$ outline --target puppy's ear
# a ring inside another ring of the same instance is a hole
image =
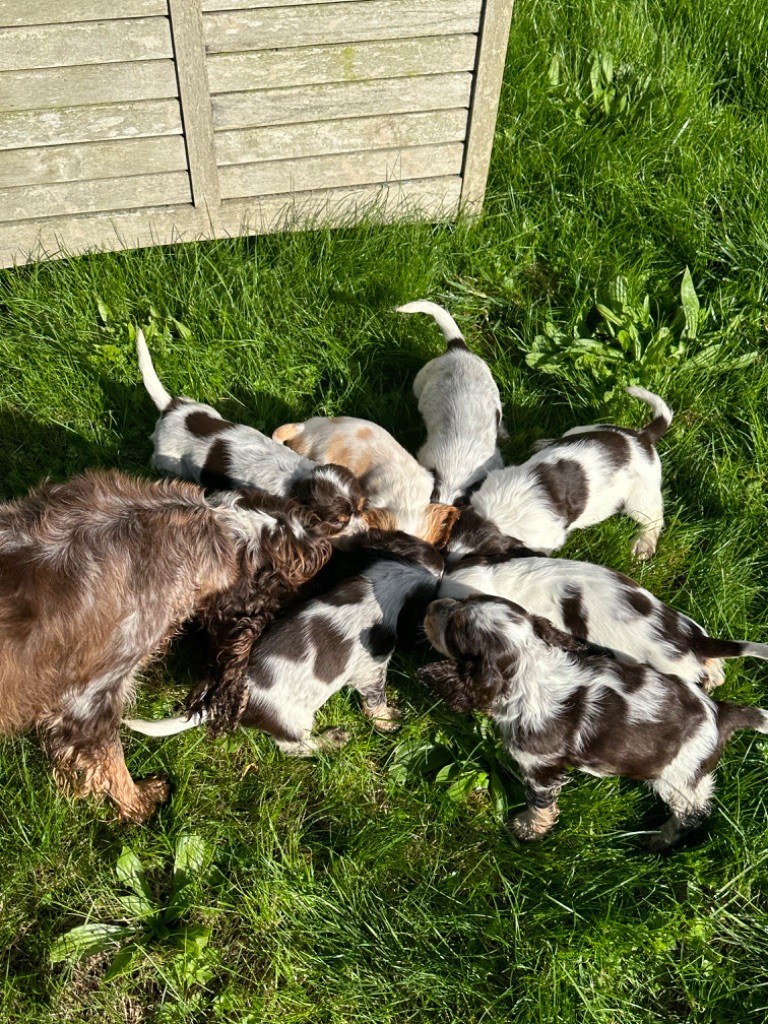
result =
[[[505,694],[509,688],[497,667],[487,659],[483,658],[479,661],[466,660],[459,662],[448,660],[431,664],[418,670],[417,675],[419,681],[427,686],[456,712],[486,711],[496,698]]]
[[[433,503],[427,506],[425,513],[426,527],[423,539],[440,548],[445,547],[449,540],[454,526],[461,515],[461,511],[453,505],[449,505],[441,503]]]
[[[395,516],[387,510],[381,509],[366,508],[361,514],[369,530],[394,531],[397,529],[397,522]]]
[[[547,644],[561,649],[569,653],[581,654],[594,651],[594,646],[582,639],[576,637],[559,629],[545,617],[534,615],[528,615],[534,633],[537,637]]]
[[[272,433],[272,439],[281,443],[292,450],[303,456],[307,456],[309,448],[307,441],[303,436],[303,430],[304,424],[300,423],[289,423],[279,427]]]

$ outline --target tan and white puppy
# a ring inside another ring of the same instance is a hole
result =
[[[446,340],[446,352],[426,363],[416,376],[412,388],[427,429],[427,440],[417,454],[419,463],[436,474],[437,481],[437,500],[453,504],[481,484],[490,471],[503,468],[503,462],[497,444],[497,438],[505,436],[499,390],[487,365],[480,357],[470,352],[456,323],[446,310],[432,302],[417,301],[397,308],[400,313],[425,313],[432,316]]]
[[[332,463],[348,468],[361,482],[370,507],[388,512],[391,517],[389,528],[403,531],[440,547],[447,543],[453,526],[459,515],[459,510],[450,505],[434,502],[435,479],[433,474],[421,465],[382,427],[365,419],[344,416],[332,418],[314,417],[302,423],[286,424],[276,429],[272,437],[297,453],[320,464]]]

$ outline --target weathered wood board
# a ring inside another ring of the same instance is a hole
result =
[[[0,268],[85,252],[316,226],[347,224],[364,217],[382,220],[453,218],[462,208],[477,213],[483,200],[513,0],[211,0],[0,0]]]

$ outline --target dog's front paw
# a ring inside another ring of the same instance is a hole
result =
[[[509,827],[517,839],[522,842],[530,842],[540,839],[553,827],[557,818],[557,811],[548,809],[529,809],[514,816],[509,823]]]
[[[170,796],[171,788],[168,780],[156,777],[136,782],[134,793],[129,801],[118,803],[118,813],[121,818],[139,824],[145,823]]]
[[[401,726],[403,717],[402,713],[397,709],[386,705],[380,705],[374,708],[364,708],[364,713],[376,730],[383,733],[389,733],[397,731]]]

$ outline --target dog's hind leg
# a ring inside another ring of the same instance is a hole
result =
[[[316,753],[325,751],[330,752],[340,749],[348,743],[350,736],[345,730],[337,727],[332,727],[319,734],[313,736],[309,731],[298,740],[275,739],[275,743],[285,755],[293,757],[309,757]]]
[[[649,560],[655,553],[660,535],[664,526],[664,505],[659,482],[648,480],[648,489],[643,491],[638,490],[633,493],[624,505],[624,513],[641,526],[632,548],[632,553],[640,561]]]
[[[683,834],[696,826],[708,813],[714,789],[714,775],[705,774],[690,786],[682,785],[678,780],[674,785],[663,777],[652,784],[652,788],[669,807],[672,813],[657,832],[651,834],[646,841],[646,847],[651,851],[660,852],[670,849],[682,838]]]

